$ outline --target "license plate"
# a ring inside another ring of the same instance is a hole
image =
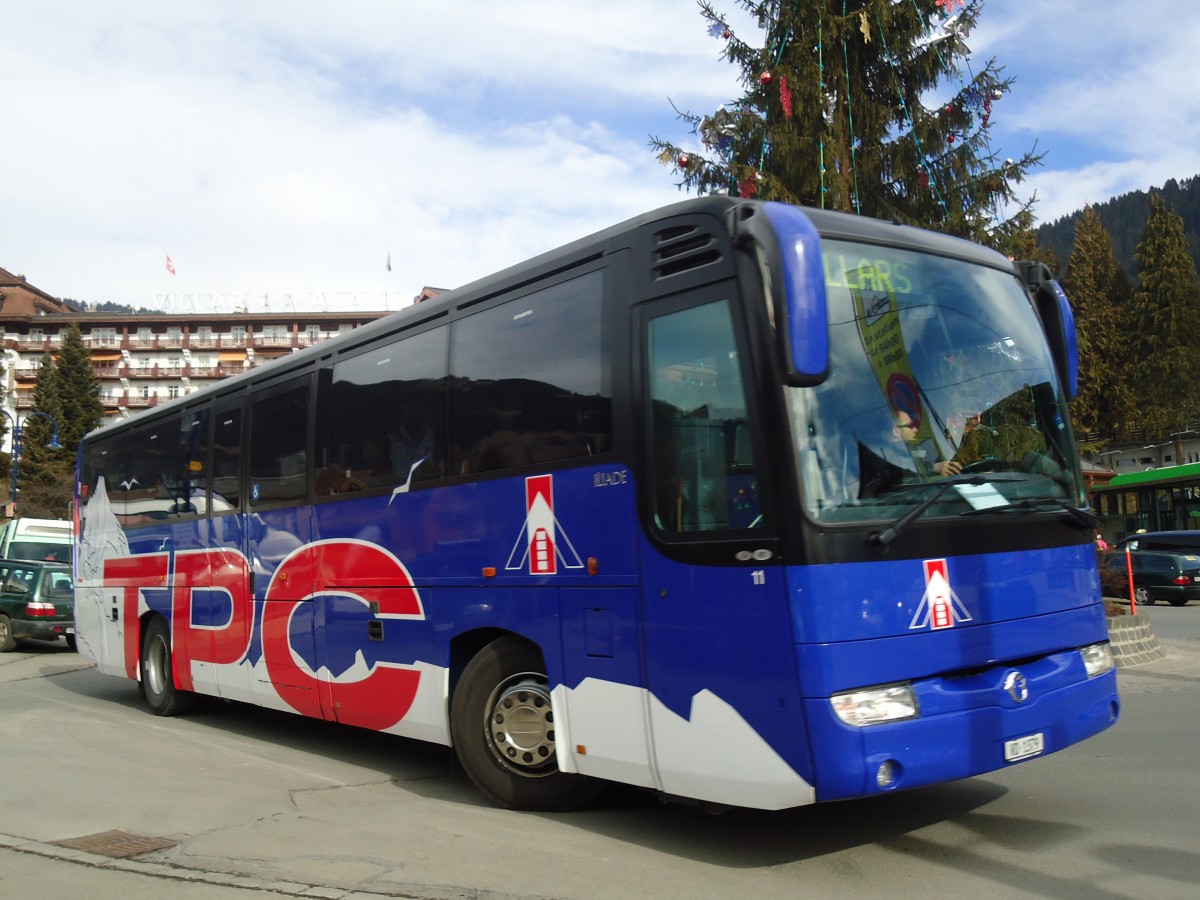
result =
[[[1039,755],[1044,751],[1044,736],[1042,732],[1026,736],[1005,742],[1004,747],[1005,760],[1010,763]]]
[[[75,632],[74,628],[70,626],[68,626],[65,630],[66,635],[67,634],[74,634]]]

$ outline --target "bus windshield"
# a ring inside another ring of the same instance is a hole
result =
[[[954,481],[925,515],[955,515],[1004,507],[1036,510],[1038,503],[1082,505],[1084,494],[1066,423],[1065,402],[1036,314],[1013,274],[956,259],[892,248],[825,240],[823,254],[828,295],[831,375],[817,387],[787,389],[808,514],[821,521],[889,520],[925,502],[936,485]]]

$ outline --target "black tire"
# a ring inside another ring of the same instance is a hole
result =
[[[1188,601],[1186,598],[1174,597],[1169,600],[1170,605],[1174,607],[1183,607],[1187,605]]]
[[[1138,605],[1153,606],[1155,603],[1155,597],[1148,587],[1141,585],[1135,585],[1134,592],[1134,599]]]
[[[555,755],[555,732],[547,680],[539,650],[521,639],[505,636],[484,647],[467,665],[453,694],[451,710],[451,734],[457,757],[473,783],[493,802],[513,810],[561,811],[576,808],[593,797],[601,785],[587,776],[559,772]],[[515,722],[521,727],[515,732],[510,728]]]
[[[73,634],[65,635],[65,640],[69,650],[72,652],[77,652],[77,645],[76,636]]]
[[[17,645],[16,639],[14,635],[10,618],[6,615],[0,613],[0,652],[10,652],[16,649]]]
[[[169,631],[166,621],[160,616],[155,615],[148,620],[143,634],[140,663],[141,669],[141,683],[147,703],[154,714],[161,716],[184,715],[195,707],[196,694],[176,688],[174,681]]]

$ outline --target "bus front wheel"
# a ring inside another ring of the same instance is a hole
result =
[[[174,682],[169,630],[165,620],[156,614],[148,621],[143,636],[141,652],[141,685],[151,711],[160,716],[169,716],[185,714],[195,706],[195,694],[177,688]]]
[[[576,808],[596,794],[597,782],[584,776],[559,772],[555,755],[555,726],[548,685],[540,653],[529,642],[506,636],[486,645],[466,666],[452,698],[451,733],[457,756],[472,782],[489,798],[507,809],[559,811]]]

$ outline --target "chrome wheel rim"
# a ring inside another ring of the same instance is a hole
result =
[[[489,748],[495,759],[508,769],[526,776],[540,776],[557,771],[555,756],[555,732],[550,696],[543,677],[534,673],[522,673],[513,676],[500,683],[492,693],[486,706],[487,718],[485,725]]]
[[[167,650],[165,642],[161,637],[157,636],[148,643],[144,668],[147,687],[151,693],[157,696],[162,694],[166,687],[166,668]]]

